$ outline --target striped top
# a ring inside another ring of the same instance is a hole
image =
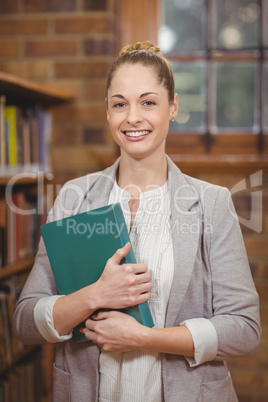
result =
[[[109,204],[117,202],[121,203],[124,215],[130,234],[130,238],[137,262],[146,264],[152,279],[151,299],[149,301],[149,305],[156,328],[163,328],[164,326],[166,312],[174,271],[173,252],[170,225],[170,197],[167,182],[162,186],[140,194],[139,207],[130,231],[130,224],[131,216],[128,203],[130,199],[130,193],[122,188],[115,182],[109,198]],[[141,402],[148,401],[162,402],[161,377],[161,360],[160,353],[152,351],[134,351],[112,354],[102,351],[100,357],[100,379],[99,402],[106,402]]]

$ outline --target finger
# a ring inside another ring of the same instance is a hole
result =
[[[98,321],[110,318],[113,314],[113,311],[101,311],[97,313],[93,315],[92,314],[91,324],[89,321],[89,326],[90,324],[91,328],[93,328],[92,321],[92,319],[94,323],[94,321]],[[89,328],[87,325],[87,320],[86,322],[86,326]]]
[[[140,294],[137,298],[137,304],[141,304],[150,300],[151,296],[151,292],[147,292]]]
[[[125,246],[117,250],[114,254],[108,261],[113,264],[119,265],[122,259],[127,256],[127,255],[130,250],[131,246],[130,242],[127,242]]]
[[[133,270],[132,272],[136,274],[143,274],[147,272],[148,270],[148,268],[146,264],[140,263],[136,263],[138,264],[131,264],[132,270]]]
[[[151,275],[149,273],[146,273],[142,274],[136,275],[136,283],[139,284],[150,283],[152,278],[151,279]]]
[[[97,339],[97,336],[95,332],[91,330],[90,330],[87,328],[84,328],[80,329],[80,332],[84,334],[88,340],[92,341],[92,342],[96,343]]]

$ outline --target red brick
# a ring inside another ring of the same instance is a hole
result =
[[[53,145],[59,145],[63,146],[68,145],[76,145],[81,144],[81,140],[80,129],[77,127],[70,127],[68,123],[68,126],[61,127],[57,127],[57,126],[53,128]]]
[[[84,43],[85,54],[88,55],[106,55],[113,56],[114,54],[114,42],[110,40],[106,39],[86,39]]]
[[[268,346],[268,326],[267,324],[263,324],[263,321],[262,324],[262,330],[261,337],[260,346],[265,347],[267,348]]]
[[[77,54],[78,48],[77,42],[73,40],[55,41],[57,40],[48,40],[44,41],[30,41],[26,42],[25,47],[25,56],[37,56],[41,57],[46,56],[73,56]]]
[[[260,311],[261,321],[262,325],[267,325],[268,323],[268,307],[267,303],[261,303],[260,307]]]
[[[84,130],[83,137],[83,142],[86,144],[104,144],[105,137],[105,133],[103,128],[97,128],[93,127],[91,128],[87,128]]]
[[[63,18],[55,20],[55,32],[58,34],[64,34],[68,33],[73,34],[91,34],[89,33],[98,34],[104,34],[112,30],[112,25],[110,19],[105,16],[89,16],[87,17],[83,17]]]
[[[264,236],[249,236],[244,238],[245,243],[248,255],[249,256],[268,257],[268,237]]]
[[[254,357],[252,356],[248,356],[244,357],[235,358],[228,360],[228,367],[229,367],[231,372],[236,369],[236,370],[240,368],[252,368],[254,365]]]
[[[256,284],[256,288],[262,302],[267,302],[268,300],[268,282],[264,283],[258,283]]]
[[[70,81],[72,80],[55,80],[57,81],[52,81],[46,82],[46,86],[49,88],[70,94],[73,98],[77,98],[79,97],[80,87],[80,82],[79,84],[78,80]]]
[[[84,4],[85,10],[96,11],[102,11],[106,10],[107,5],[107,1],[105,0],[84,0]]]
[[[263,263],[259,264],[257,277],[259,278],[257,279],[264,280],[268,280],[268,263]]]
[[[81,62],[55,62],[55,71],[56,77],[63,78],[95,78],[106,77],[108,69],[108,63],[101,61],[95,61],[91,61]]]
[[[259,347],[256,353],[256,357],[258,365],[259,368],[268,370],[268,348],[266,347]]]
[[[104,101],[105,100],[106,92],[106,80],[96,80],[89,82],[85,82],[82,89],[82,97],[86,99],[96,100],[100,100]]]
[[[18,57],[19,51],[18,42],[16,41],[0,41],[0,57]]]
[[[252,396],[248,396],[237,394],[239,402],[254,402],[253,398]]]
[[[106,110],[104,104],[95,105],[97,104],[90,105],[86,104],[77,104],[73,105],[60,106],[57,108],[54,115],[54,120],[57,122],[66,122],[67,118],[71,122],[80,123],[97,122],[101,122],[105,121],[106,117]]]
[[[6,20],[6,19],[1,21],[0,26],[0,35],[23,35],[42,34],[46,34],[48,30],[48,22],[47,20],[35,18],[36,19],[30,19],[12,20],[14,19]]]
[[[51,61],[45,60],[31,61],[23,60],[19,62],[19,64],[17,60],[15,61],[0,62],[0,70],[16,75],[20,77],[32,79],[46,79],[50,76],[51,72],[52,65]]]
[[[25,11],[28,12],[58,12],[75,11],[76,7],[76,0],[56,0],[58,1],[52,0],[25,0]]]
[[[54,162],[53,165],[56,168],[62,170],[69,169],[67,170],[84,169],[88,169],[86,170],[94,169],[99,163],[100,152],[94,146],[90,145],[86,146],[84,145],[80,147],[54,147],[52,150],[52,158]]]
[[[243,370],[239,371],[234,371],[232,372],[232,376],[233,382],[237,390],[238,389],[242,389],[259,390],[260,388],[268,391],[268,372],[263,370],[260,372],[254,371],[254,372]],[[243,394],[247,393],[244,390]]]
[[[267,392],[265,395],[261,396],[257,396],[254,400],[254,402],[267,402]]]
[[[17,13],[19,8],[18,6],[19,4],[19,0],[0,0],[0,14],[15,13]]]

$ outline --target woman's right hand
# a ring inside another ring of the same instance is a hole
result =
[[[115,253],[107,262],[104,270],[100,278],[95,284],[96,290],[95,294],[97,299],[98,308],[104,308],[119,309],[140,304],[149,300],[151,296],[150,292],[152,287],[151,280],[151,276],[147,271],[147,265],[142,263],[130,264],[124,264],[120,265],[121,260],[127,255],[131,247],[129,242],[122,248],[118,249]]]

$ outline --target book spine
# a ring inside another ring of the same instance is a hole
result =
[[[8,123],[9,129],[9,164],[12,165],[16,165],[17,163],[17,126],[16,111],[16,107],[14,106],[6,106],[5,109],[5,115]]]
[[[113,210],[115,219],[117,223],[118,228],[122,247],[128,242],[130,242],[129,236],[123,213],[121,207],[119,203],[113,205]],[[138,308],[139,313],[137,317],[129,311],[131,309],[126,309],[128,314],[132,315],[140,322],[145,326],[153,328],[154,324],[150,310],[147,302],[146,302],[134,307]],[[132,245],[131,248],[123,263],[136,263],[136,259],[133,250]]]
[[[6,147],[5,128],[5,115],[4,111],[5,105],[5,96],[0,96],[0,164],[1,166],[5,166],[6,164]]]

